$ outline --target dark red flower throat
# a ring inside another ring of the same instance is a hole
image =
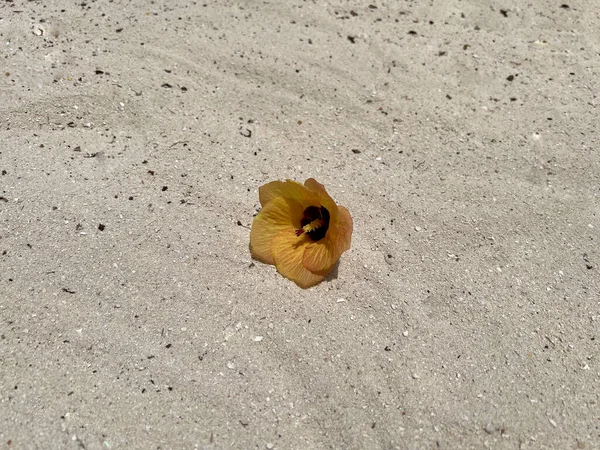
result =
[[[324,238],[327,232],[329,226],[330,216],[329,211],[324,207],[310,206],[304,210],[302,219],[301,220],[301,226],[303,227],[295,231],[296,236],[300,236],[305,233],[306,233],[309,238],[314,241],[318,241]]]

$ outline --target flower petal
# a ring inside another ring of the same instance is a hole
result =
[[[311,243],[309,239],[305,237],[298,238],[295,234],[293,229],[282,231],[271,241],[271,251],[278,271],[284,276],[292,280],[299,286],[303,288],[307,288],[316,285],[324,279],[326,274],[314,274],[303,266],[303,255],[306,247]]]
[[[312,205],[317,206],[319,197],[317,193],[297,182],[292,180],[286,180],[285,182],[279,181],[274,181],[264,185],[259,188],[259,199],[262,206],[266,206],[269,202],[278,197],[282,197],[293,200],[301,204],[304,209]]]
[[[330,214],[331,220],[337,221],[338,211],[338,207],[333,199],[329,195],[326,191],[325,186],[318,182],[314,178],[310,178],[305,181],[304,185],[309,189],[318,195],[318,204],[326,208]]]
[[[338,206],[339,210],[338,234],[337,237],[337,245],[341,250],[340,254],[347,250],[349,250],[351,246],[351,238],[353,230],[353,221],[351,216],[348,210],[343,206]]]
[[[311,243],[304,251],[302,261],[303,266],[308,270],[314,273],[321,273],[330,271],[331,269],[339,259],[340,255],[336,250],[334,243],[330,240],[325,238],[320,241]]]
[[[303,257],[303,265],[310,271],[314,273],[328,273],[338,261],[343,252],[349,249],[351,244],[351,237],[353,226],[352,219],[347,209],[343,206],[339,206],[339,220],[337,224],[331,224],[326,237],[320,241],[312,243],[306,247]]]
[[[277,197],[269,201],[258,214],[253,221],[250,236],[250,245],[253,258],[268,264],[276,264],[271,251],[271,242],[275,236],[284,230],[289,230],[293,233],[294,229],[299,227],[299,223],[295,223],[294,218],[302,217],[302,207],[298,203],[291,200],[287,200],[281,197]]]

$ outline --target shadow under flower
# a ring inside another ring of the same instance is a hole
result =
[[[340,261],[338,260],[329,274],[325,277],[324,281],[331,282],[329,281],[336,280],[338,277],[338,271],[340,263]]]

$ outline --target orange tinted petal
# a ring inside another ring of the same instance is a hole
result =
[[[321,191],[326,192],[324,186],[313,178],[308,178],[304,183],[305,186],[314,191]]]
[[[318,182],[314,178],[310,178],[305,181],[304,185],[309,189],[318,195],[318,204],[325,207],[330,213],[331,220],[336,221],[338,214],[338,208],[336,204],[326,191],[325,186]]]
[[[346,208],[342,206],[338,206],[339,210],[338,234],[337,239],[337,247],[342,250],[340,254],[347,250],[349,250],[351,246],[351,237],[353,230],[353,222],[351,216],[349,212]]]
[[[319,273],[328,272],[335,264],[339,259],[341,253],[338,253],[333,241],[325,238],[317,242],[314,242],[307,246],[303,254],[302,263],[307,270]]]
[[[321,273],[330,271],[339,259],[343,252],[350,248],[353,225],[351,217],[347,209],[343,206],[339,206],[339,220],[337,224],[332,223],[325,238],[319,241],[314,242],[307,246],[303,256],[303,265],[311,272]]]
[[[288,229],[280,232],[271,242],[271,251],[278,271],[284,276],[292,280],[299,286],[303,288],[307,288],[316,285],[325,278],[324,274],[314,274],[303,266],[303,255],[306,247],[311,243],[306,237],[298,238],[295,234],[293,229]]]
[[[260,261],[270,264],[276,264],[271,252],[271,242],[275,236],[284,230],[294,231],[296,225],[297,218],[302,216],[303,209],[299,204],[293,201],[286,201],[283,197],[278,197],[273,199],[266,204],[254,219],[250,235],[250,244],[252,257]]]
[[[285,182],[279,181],[274,181],[264,185],[259,188],[259,199],[262,206],[266,206],[269,202],[278,197],[282,197],[296,201],[305,208],[312,205],[317,205],[319,196],[308,188],[299,183],[292,180],[286,180]]]

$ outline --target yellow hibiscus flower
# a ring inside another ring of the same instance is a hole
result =
[[[311,177],[303,185],[291,180],[271,182],[259,188],[259,198],[262,208],[253,221],[250,237],[250,246],[253,259],[269,264],[273,264],[282,275],[292,280],[303,289],[318,284],[332,271],[343,252],[350,248],[353,225],[351,216],[345,207],[337,205],[326,191],[323,185]]]

